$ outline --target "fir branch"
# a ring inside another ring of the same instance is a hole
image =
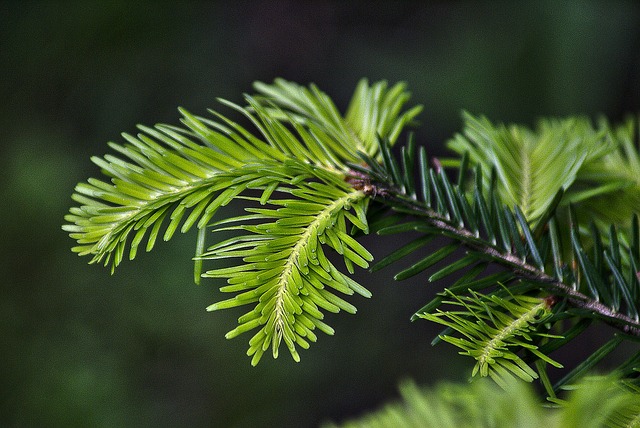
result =
[[[436,173],[432,169],[430,181],[420,185],[433,187],[436,201],[421,201],[416,196],[406,194],[401,186],[389,181],[392,174],[386,175],[387,183],[382,181],[386,178],[372,171],[365,175],[360,168],[351,172],[353,186],[399,211],[419,217],[435,231],[461,243],[474,252],[485,255],[487,259],[512,271],[521,279],[543,287],[547,293],[566,297],[567,301],[575,307],[589,311],[627,334],[640,336],[640,323],[638,319],[620,312],[575,288],[573,284],[568,284],[556,276],[548,274],[543,266],[532,264],[527,261],[527,255],[531,258],[531,250],[537,251],[535,244],[528,247],[528,253],[524,248],[518,253],[513,251],[514,246],[520,245],[521,234],[528,226],[521,224],[523,228],[516,231],[516,239],[505,237],[502,247],[483,238],[477,226],[473,231],[467,227],[469,222],[462,221],[456,205],[461,199],[462,191],[457,187],[453,190],[443,170]],[[574,242],[579,253],[584,252],[578,243]],[[488,205],[495,202],[484,201],[479,205]],[[475,192],[477,198],[480,193],[480,189],[476,187]],[[511,216],[509,209],[503,208],[504,212]],[[448,190],[450,195],[444,196]],[[556,207],[550,206],[551,211]]]
[[[349,188],[344,181],[330,180],[324,182],[299,183],[294,187],[281,187],[278,192],[291,194],[297,199],[270,199],[267,204],[279,209],[246,208],[250,215],[217,222],[216,231],[243,230],[252,234],[232,238],[214,245],[202,255],[202,259],[218,259],[241,258],[242,264],[208,271],[202,276],[210,278],[227,278],[228,285],[220,289],[224,292],[238,292],[235,297],[215,303],[206,308],[210,311],[256,303],[254,309],[239,318],[239,326],[225,335],[229,339],[256,328],[260,328],[250,341],[249,356],[253,356],[252,364],[256,365],[270,345],[275,359],[283,339],[295,362],[300,359],[295,345],[308,348],[308,341],[316,342],[316,335],[312,332],[316,327],[327,334],[333,334],[333,329],[324,323],[322,311],[355,313],[355,307],[333,294],[330,289],[349,295],[355,292],[369,298],[370,292],[340,272],[326,256],[322,248],[324,244],[342,255],[348,270],[353,273],[353,263],[366,269],[373,256],[347,233],[348,221],[366,233],[368,230],[365,213],[367,199],[364,193]],[[310,167],[290,161],[288,176],[293,177]],[[248,220],[258,221],[258,225],[249,225]]]
[[[473,370],[472,376],[478,374],[484,377],[489,376],[502,386],[506,386],[506,380],[511,373],[526,381],[531,381],[538,377],[534,370],[525,363],[516,353],[523,349],[549,364],[559,367],[563,366],[538,351],[537,346],[532,343],[532,338],[541,334],[536,331],[536,324],[543,322],[550,313],[549,301],[533,297],[509,295],[507,300],[496,295],[486,296],[473,292],[468,296],[457,296],[447,290],[447,296],[453,299],[443,302],[461,308],[457,310],[437,310],[436,314],[424,313],[417,315],[421,318],[439,323],[462,334],[465,338],[459,338],[448,335],[439,336],[444,340],[464,350],[460,354],[472,356],[477,362]]]
[[[261,328],[251,340],[249,352],[255,365],[270,345],[275,358],[283,340],[296,361],[300,358],[295,346],[307,347],[316,337],[312,330],[317,328],[331,335],[333,330],[323,322],[322,310],[355,312],[355,307],[333,293],[371,295],[366,289],[338,270],[323,253],[323,246],[342,255],[348,272],[353,273],[355,265],[367,268],[372,255],[347,232],[349,226],[368,233],[366,211],[369,197],[345,182],[346,163],[357,161],[359,149],[378,157],[377,134],[394,140],[421,110],[420,106],[403,110],[410,96],[402,83],[388,87],[387,82],[360,82],[346,114],[340,114],[330,98],[314,85],[307,88],[279,79],[273,85],[255,84],[262,96],[245,96],[247,108],[220,99],[222,104],[242,114],[256,128],[253,132],[213,110],[213,118],[197,117],[181,108],[183,127],[167,125],[141,126],[138,136],[123,135],[128,144],[109,144],[121,157],[109,154],[92,158],[110,181],[91,179],[77,185],[73,199],[81,205],[71,208],[63,228],[79,244],[72,249],[80,255],[91,255],[91,263],[102,261],[114,271],[129,249],[129,258],[134,259],[143,240],[147,238],[146,250],[151,251],[159,235],[168,241],[178,229],[185,233],[195,226],[199,229],[195,267],[196,283],[205,260],[236,257],[242,259],[240,265],[206,271],[205,277],[226,278],[229,284],[220,288],[224,292],[240,292],[235,297],[208,306],[212,310],[256,303],[254,310],[239,318],[239,325],[226,336],[230,338],[255,328]],[[216,223],[216,230],[242,230],[250,234],[216,244],[205,251],[205,230],[220,207],[227,205],[234,200],[256,200],[262,207],[247,209],[249,215],[235,217]]]
[[[283,341],[297,362],[297,347],[307,348],[316,339],[315,328],[332,335],[333,330],[323,322],[323,310],[355,312],[355,307],[335,294],[371,294],[337,269],[325,254],[325,248],[342,255],[348,273],[357,265],[366,269],[373,256],[351,236],[357,230],[368,233],[370,219],[381,235],[413,230],[425,235],[381,260],[372,270],[402,259],[439,233],[455,241],[396,274],[397,280],[415,275],[448,258],[461,243],[468,252],[430,275],[431,282],[468,269],[448,290],[449,303],[460,304],[466,309],[425,315],[467,333],[480,324],[487,335],[468,342],[486,347],[479,355],[479,370],[486,374],[497,349],[522,347],[541,361],[552,362],[544,351],[566,344],[579,330],[571,330],[564,339],[547,337],[537,315],[552,309],[549,325],[566,318],[601,319],[631,336],[640,336],[640,227],[635,216],[630,235],[613,227],[604,235],[598,218],[588,232],[570,209],[558,214],[558,207],[578,203],[578,215],[598,196],[637,189],[634,179],[639,157],[632,140],[633,128],[614,133],[606,126],[596,129],[583,120],[544,121],[536,132],[519,127],[498,127],[469,115],[465,137],[458,136],[451,147],[465,153],[459,161],[436,162],[430,169],[423,147],[417,151],[412,138],[396,158],[390,150],[403,128],[412,122],[422,107],[403,110],[409,96],[402,84],[360,82],[344,116],[328,97],[313,84],[307,88],[279,79],[272,85],[257,83],[258,96],[246,96],[247,108],[221,101],[247,118],[257,132],[250,131],[215,111],[212,118],[197,117],[181,109],[183,127],[164,125],[141,127],[138,136],[124,135],[127,145],[109,144],[119,154],[92,158],[110,181],[91,179],[79,184],[73,197],[79,206],[71,208],[63,228],[79,243],[73,250],[116,268],[128,251],[132,260],[145,237],[150,251],[159,235],[168,241],[178,229],[199,228],[196,272],[205,260],[236,259],[238,264],[206,271],[205,277],[227,279],[220,291],[236,293],[234,297],[211,305],[208,310],[254,305],[227,337],[258,329],[248,344],[254,365],[270,347],[275,358]],[[211,223],[217,210],[237,199],[251,204],[243,215]],[[513,352],[503,359],[504,368],[531,379],[531,368]],[[239,235],[205,248],[205,228],[210,226],[216,231],[236,231]],[[387,218],[367,211],[371,198],[396,212]],[[441,166],[459,165],[457,184],[451,183]],[[446,292],[428,303],[421,312],[436,310],[445,302]],[[504,272],[480,277],[491,262],[506,268]],[[557,218],[570,217],[566,233],[558,233]],[[498,287],[481,296],[476,290],[485,290],[504,283],[512,300]],[[550,340],[543,347],[530,341],[529,334]],[[466,170],[469,162],[477,168],[472,185]],[[611,168],[616,162],[624,166],[618,175]],[[612,344],[598,354],[600,359],[614,348]],[[594,189],[585,188],[590,181],[599,183]],[[470,325],[468,315],[479,324]],[[489,317],[495,328],[489,332]]]

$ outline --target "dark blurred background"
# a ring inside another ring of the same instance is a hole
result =
[[[0,193],[2,204],[0,319],[0,426],[99,426],[306,427],[359,414],[397,396],[397,382],[408,377],[425,386],[444,379],[465,380],[472,364],[445,344],[433,349],[429,343],[438,330],[427,323],[409,323],[409,316],[432,296],[435,289],[422,277],[410,282],[392,282],[393,267],[379,274],[358,273],[358,279],[375,293],[371,300],[352,298],[359,310],[356,316],[341,314],[328,318],[337,331],[334,337],[321,336],[297,365],[284,353],[277,361],[267,357],[254,369],[245,355],[249,335],[227,342],[223,334],[234,327],[240,311],[206,313],[204,307],[220,298],[217,282],[191,283],[195,235],[179,236],[120,268],[114,275],[70,253],[73,243],[60,228],[75,184],[99,173],[88,157],[107,153],[109,140],[120,141],[119,132],[135,132],[135,124],[177,123],[179,105],[201,115],[221,97],[240,103],[254,80],[272,81],[276,76],[321,86],[343,110],[359,77],[407,81],[416,102],[426,105],[416,137],[433,154],[445,153],[443,143],[459,129],[461,109],[484,114],[495,121],[516,121],[532,125],[540,116],[607,115],[615,121],[640,110],[640,3],[632,1],[404,2],[288,1],[257,2],[53,2],[0,2]],[[393,240],[382,240],[372,248],[377,258],[394,249]]]

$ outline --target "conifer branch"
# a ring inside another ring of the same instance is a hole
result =
[[[247,107],[220,100],[250,121],[253,131],[212,110],[213,118],[197,117],[182,109],[182,126],[141,127],[138,136],[124,135],[127,144],[109,144],[120,156],[92,157],[109,181],[90,179],[78,185],[73,198],[79,205],[70,209],[63,227],[78,244],[72,250],[116,268],[127,252],[132,260],[145,237],[150,251],[159,235],[168,241],[177,230],[199,229],[195,270],[199,273],[204,261],[237,261],[207,270],[202,277],[227,280],[220,290],[234,296],[208,306],[209,311],[251,305],[227,338],[257,329],[250,341],[248,353],[254,366],[269,349],[276,358],[283,341],[295,361],[300,359],[298,351],[316,340],[316,329],[332,335],[334,330],[323,322],[324,311],[355,313],[355,307],[337,294],[370,296],[370,292],[336,267],[326,252],[341,255],[347,272],[353,273],[355,266],[367,268],[374,257],[355,238],[357,232],[368,233],[371,223],[379,235],[415,231],[423,235],[380,260],[371,270],[390,265],[421,249],[433,236],[444,235],[453,241],[396,274],[396,280],[411,277],[439,263],[445,264],[428,277],[431,282],[462,272],[462,276],[414,315],[442,323],[468,339],[441,336],[478,358],[477,372],[503,382],[508,372],[528,381],[536,377],[532,362],[553,397],[544,366],[556,364],[547,353],[567,344],[593,319],[600,319],[624,332],[567,375],[568,380],[590,368],[626,338],[640,338],[640,226],[636,215],[630,223],[601,234],[606,218],[592,202],[621,192],[632,201],[640,200],[636,173],[640,170],[640,157],[633,142],[634,125],[613,130],[603,125],[597,129],[585,120],[543,121],[537,130],[492,125],[487,119],[465,115],[466,129],[449,144],[462,157],[437,161],[429,168],[425,148],[417,149],[412,137],[396,156],[390,148],[421,110],[420,106],[404,109],[410,95],[402,84],[360,82],[344,115],[316,85],[305,87],[279,79],[271,85],[256,83],[257,96],[245,96]],[[234,201],[243,202],[246,214],[220,220],[214,218],[219,208]],[[548,332],[567,318],[583,319],[561,337]],[[205,240],[210,230],[237,234],[207,247]],[[589,227],[575,220],[589,212],[599,213]],[[452,184],[443,167],[458,167],[458,182]],[[636,358],[624,365],[623,376],[635,376]],[[483,275],[490,263],[504,267],[501,273]],[[460,244],[468,251],[460,258],[451,257]],[[368,210],[372,200],[379,209]],[[466,169],[475,168],[473,179]]]
[[[279,79],[273,85],[255,84],[261,95],[245,96],[247,108],[220,99],[222,104],[245,116],[255,128],[253,132],[215,111],[212,118],[198,117],[181,108],[182,127],[168,125],[142,126],[137,136],[124,134],[127,145],[109,144],[120,156],[92,157],[109,181],[92,179],[77,185],[73,199],[80,205],[71,208],[63,228],[79,244],[72,249],[80,255],[91,255],[91,263],[102,261],[114,271],[129,250],[129,259],[134,259],[143,240],[147,238],[146,250],[151,251],[159,235],[168,241],[177,230],[186,232],[195,226],[199,229],[195,270],[198,283],[203,260],[240,259],[239,265],[208,270],[203,277],[227,279],[220,291],[237,293],[234,297],[209,305],[209,311],[253,304],[255,308],[238,319],[239,325],[225,336],[231,338],[254,329],[259,329],[249,343],[249,353],[255,366],[270,346],[274,357],[278,356],[281,343],[285,343],[295,361],[300,361],[296,346],[306,348],[316,340],[315,328],[332,335],[334,330],[322,321],[323,311],[356,313],[355,307],[335,294],[371,296],[371,292],[338,270],[329,259],[323,247],[342,256],[347,271],[352,274],[355,266],[367,268],[373,256],[350,235],[354,229],[368,233],[367,214],[368,196],[350,186],[345,180],[346,164],[358,160],[358,150],[378,157],[378,134],[393,141],[421,110],[420,106],[403,109],[410,96],[403,84],[388,86],[386,82],[360,82],[347,112],[342,116],[328,96],[313,85],[307,88]],[[260,204],[245,208],[247,214],[214,222],[216,211],[235,200]],[[207,227],[218,230],[247,232],[206,248]]]
[[[577,308],[587,310],[599,315],[609,324],[630,335],[640,336],[640,324],[639,320],[619,312],[582,293],[536,266],[528,263],[524,260],[510,252],[505,252],[479,238],[478,234],[464,227],[452,225],[449,218],[427,207],[416,199],[400,193],[398,189],[379,184],[369,182],[365,185],[356,183],[355,188],[359,188],[374,198],[381,198],[393,201],[396,205],[406,208],[408,212],[422,217],[425,223],[433,227],[444,235],[460,242],[469,249],[484,254],[493,262],[501,265],[517,273],[519,278],[542,284],[548,293],[566,297],[569,303]],[[350,176],[363,178],[361,173],[351,171]]]

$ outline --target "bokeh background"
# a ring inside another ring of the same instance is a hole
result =
[[[239,312],[206,313],[204,308],[221,297],[213,280],[196,287],[191,280],[195,235],[180,236],[131,262],[125,262],[115,275],[70,253],[72,242],[60,228],[75,184],[99,173],[88,157],[107,153],[107,140],[121,141],[120,132],[135,132],[135,124],[178,123],[178,105],[202,114],[221,97],[240,103],[254,80],[270,81],[278,76],[304,83],[315,82],[344,108],[359,77],[408,82],[416,102],[426,105],[416,137],[435,155],[445,153],[444,142],[460,128],[461,109],[484,114],[494,121],[533,124],[539,116],[605,115],[616,121],[640,109],[640,1],[403,2],[391,1],[348,2],[279,0],[263,2],[137,2],[121,1],[99,2],[0,2],[0,207],[0,426],[75,427],[181,426],[206,427],[308,427],[357,415],[397,396],[397,382],[409,378],[427,386],[443,379],[464,380],[471,365],[446,344],[433,349],[429,343],[438,330],[426,323],[409,323],[409,316],[435,293],[425,278],[394,284],[392,268],[375,275],[360,272],[357,278],[374,292],[373,300],[353,299],[360,312],[355,316],[339,314],[328,321],[337,328],[335,337],[322,336],[297,365],[286,354],[275,360],[267,357],[254,369],[245,355],[247,337],[226,341],[223,334],[234,327]],[[378,258],[392,250],[395,242],[367,240]]]

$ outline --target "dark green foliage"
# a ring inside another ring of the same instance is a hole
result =
[[[567,234],[558,234],[557,210],[566,194],[562,189],[556,189],[556,194],[544,199],[545,211],[536,210],[536,219],[528,219],[517,204],[511,209],[504,205],[496,185],[486,185],[480,165],[475,168],[475,179],[470,187],[466,184],[467,170],[459,169],[458,182],[464,186],[452,184],[438,162],[434,168],[426,167],[426,153],[420,148],[417,174],[403,166],[407,149],[397,160],[386,147],[381,167],[363,168],[353,165],[359,172],[369,176],[379,200],[405,216],[394,215],[394,225],[376,231],[380,235],[418,231],[425,235],[396,250],[373,266],[373,270],[390,264],[415,251],[435,236],[444,235],[453,241],[400,271],[394,278],[402,280],[438,265],[437,270],[428,276],[429,281],[438,281],[461,271],[464,275],[417,312],[413,319],[424,318],[441,323],[448,327],[442,338],[462,348],[465,354],[475,356],[477,352],[491,354],[499,347],[499,358],[490,358],[488,363],[479,362],[474,373],[502,378],[495,370],[505,371],[503,365],[508,364],[511,372],[526,380],[537,377],[530,365],[537,360],[552,363],[539,346],[549,343],[569,344],[559,336],[568,328],[566,318],[577,324],[584,318],[600,319],[620,329],[629,338],[640,335],[640,323],[638,319],[640,282],[637,275],[638,257],[635,243],[638,239],[637,215],[633,219],[631,229],[620,231],[611,226],[604,246],[598,226],[586,238],[593,243],[590,249],[584,247],[579,219],[572,213]],[[526,336],[528,341],[506,346],[497,338],[509,329],[509,337]],[[482,274],[490,263],[502,265],[505,271],[487,276]],[[550,311],[544,322],[534,321],[538,305]],[[601,353],[603,358],[614,347],[604,347]],[[466,249],[465,253],[454,252],[461,243]],[[450,336],[454,330],[468,339]],[[480,314],[480,307],[490,317],[485,320]],[[364,156],[366,164],[374,162],[370,157]],[[546,370],[546,365],[536,364],[537,369]]]

